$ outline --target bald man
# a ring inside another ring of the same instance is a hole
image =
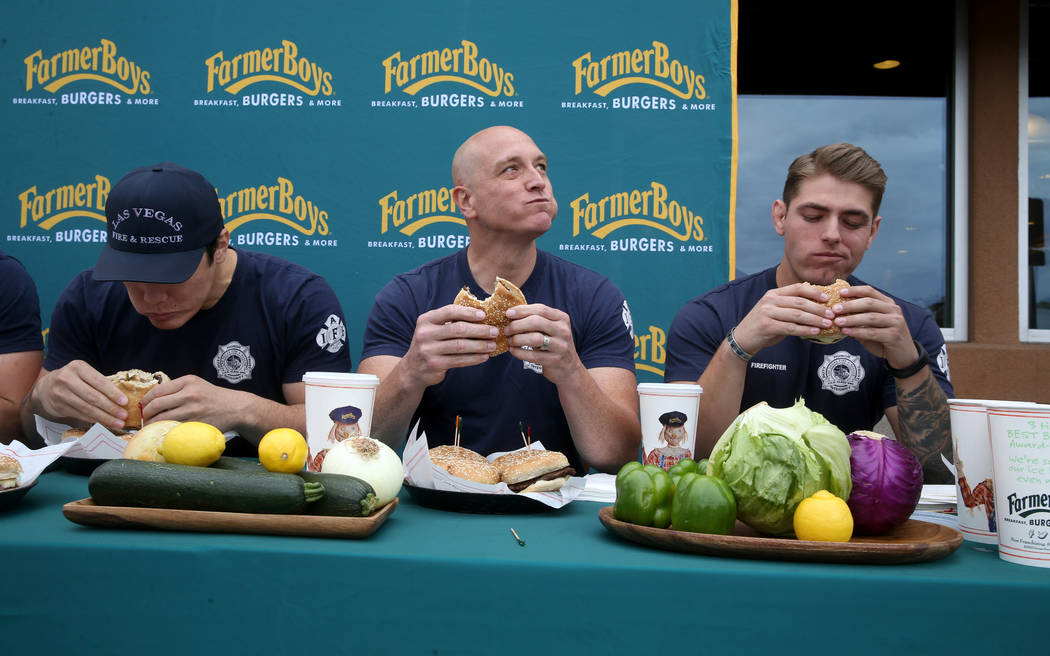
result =
[[[624,295],[606,277],[537,249],[535,240],[550,229],[558,208],[548,176],[548,159],[528,135],[510,126],[493,126],[471,136],[457,150],[452,161],[453,196],[470,232],[469,247],[395,277],[377,296],[366,327],[360,372],[380,376],[371,434],[398,449],[410,428],[418,418],[431,446],[454,443],[458,416],[462,445],[486,455],[522,447],[522,433],[548,448],[563,451],[579,475],[590,467],[611,473],[637,456],[640,434],[633,356],[634,343],[630,313]],[[464,285],[479,299],[492,295],[497,275],[519,287],[529,304],[508,309],[509,353],[492,356],[497,329],[483,323],[484,311],[451,303]]]

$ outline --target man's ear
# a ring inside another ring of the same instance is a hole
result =
[[[220,263],[224,260],[228,252],[230,241],[230,234],[228,229],[224,227],[216,241],[216,248],[214,254],[214,261]]]
[[[882,217],[877,215],[872,222],[872,228],[871,233],[868,239],[866,248],[870,248],[871,245],[880,228]]]
[[[774,203],[771,210],[771,217],[773,222],[774,228],[778,235],[783,236],[784,234],[784,224],[786,220],[788,208],[786,203],[782,200],[778,199]]]
[[[452,195],[454,202],[465,219],[472,219],[476,217],[476,212],[473,207],[473,196],[468,187],[458,185],[453,188]]]

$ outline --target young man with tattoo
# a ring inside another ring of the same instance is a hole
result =
[[[953,395],[944,340],[932,316],[925,310],[851,276],[878,233],[882,218],[878,213],[887,178],[878,162],[857,146],[841,143],[821,147],[796,159],[789,168],[782,198],[772,204],[773,227],[784,240],[784,251],[779,265],[730,282],[692,300],[677,315],[669,332],[665,380],[669,382],[698,382],[704,389],[699,418],[696,453],[706,454],[739,412],[763,400],[776,407],[790,406],[799,396],[843,431],[870,430],[885,414],[898,440],[911,449],[922,462],[926,483],[953,483],[953,478],[940,456],[952,457],[947,398]],[[852,285],[840,292],[841,301],[826,308],[828,297],[818,285],[826,285],[843,278]],[[835,325],[846,338],[830,344],[808,340]]]

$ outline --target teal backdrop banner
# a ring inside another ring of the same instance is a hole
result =
[[[644,383],[662,380],[667,328],[684,302],[729,278],[734,267],[735,103],[736,2],[728,0],[530,2],[526,5],[481,1],[361,3],[189,1],[174,4],[121,0],[101,3],[45,2],[5,3],[0,10],[0,62],[3,78],[0,249],[20,258],[37,281],[45,329],[60,291],[77,272],[94,264],[105,237],[104,202],[113,184],[132,168],[168,160],[200,171],[215,185],[234,247],[271,252],[305,265],[330,280],[346,312],[355,368],[359,360],[362,331],[376,292],[394,275],[468,245],[467,230],[451,199],[450,161],[455,148],[470,134],[489,125],[509,124],[528,132],[550,159],[550,176],[561,211],[539,247],[608,275],[626,294],[633,315],[638,379]]]

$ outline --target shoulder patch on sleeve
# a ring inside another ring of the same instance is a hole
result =
[[[334,354],[340,351],[346,342],[347,336],[347,331],[340,317],[332,313],[325,321],[323,325],[317,334],[315,340],[320,348]]]
[[[632,338],[632,340],[635,336],[633,329],[633,320],[626,298],[623,302],[621,315],[622,319]]]

